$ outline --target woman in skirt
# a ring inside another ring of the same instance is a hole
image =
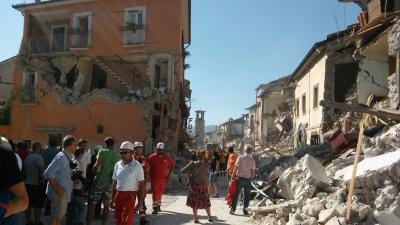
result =
[[[212,222],[211,213],[210,206],[211,208],[210,197],[208,190],[208,181],[209,173],[208,169],[209,165],[206,161],[206,150],[198,150],[196,153],[197,161],[192,161],[185,166],[182,170],[182,173],[187,173],[190,177],[190,186],[187,198],[186,205],[193,209],[194,223],[200,223],[198,217],[198,209],[205,209],[207,213],[209,223]]]

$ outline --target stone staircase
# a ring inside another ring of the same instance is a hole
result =
[[[130,94],[134,93],[133,86],[131,85],[117,74],[108,66],[106,64],[101,58],[95,58],[94,61],[96,65],[97,65],[107,73],[107,75],[118,81],[119,83],[127,89]]]

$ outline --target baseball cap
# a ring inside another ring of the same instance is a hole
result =
[[[156,149],[165,149],[165,144],[163,142],[159,142],[156,146]]]
[[[134,148],[134,144],[132,142],[128,141],[125,141],[121,144],[120,149],[125,149],[132,150],[133,152]]]
[[[135,142],[134,145],[135,149],[137,147],[142,147],[143,149],[143,143],[141,142]]]

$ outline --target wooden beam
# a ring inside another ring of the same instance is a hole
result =
[[[346,208],[346,221],[349,222],[350,220],[351,213],[352,199],[354,189],[356,182],[356,176],[357,168],[361,152],[362,142],[364,129],[364,125],[365,114],[363,114],[363,118],[360,122],[359,127],[360,127],[358,139],[355,156],[354,160],[352,173],[352,177],[351,181],[349,185],[349,192],[347,197]]]
[[[388,119],[400,122],[400,112],[393,110],[374,109],[369,107],[357,104],[350,104],[340,103],[333,101],[325,100],[321,100],[320,103],[321,106],[330,108],[334,108],[347,112],[354,112],[365,113],[369,114],[374,115],[384,120]]]

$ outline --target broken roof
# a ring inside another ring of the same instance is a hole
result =
[[[324,56],[327,50],[326,48],[328,43],[339,40],[339,39],[344,37],[348,35],[356,24],[351,24],[353,25],[350,25],[344,30],[327,35],[326,39],[315,43],[300,63],[293,73],[291,79],[300,79],[305,75],[304,71],[308,69],[310,66],[314,65],[315,62],[320,59]]]
[[[257,106],[257,104],[254,104],[249,107],[245,109],[247,110],[251,110],[256,108]]]
[[[267,93],[274,92],[279,92],[284,89],[285,84],[290,75],[288,75],[275,80],[274,80],[266,84],[262,84],[260,85],[255,89],[259,96],[263,95]],[[257,92],[262,91],[259,93]]]
[[[221,124],[218,126],[223,126],[229,124],[234,123],[238,124],[237,123],[241,124],[239,123],[243,123],[245,122],[244,119],[245,116],[243,116],[241,117],[236,119],[232,119]]]

